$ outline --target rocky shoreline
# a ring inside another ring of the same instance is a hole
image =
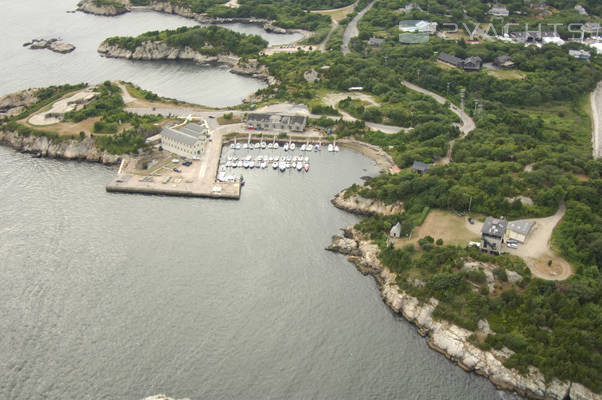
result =
[[[160,41],[150,41],[146,42],[132,50],[125,49],[115,45],[111,45],[106,41],[99,46],[97,51],[104,56],[110,58],[116,58],[145,61],[173,60],[194,62],[202,65],[211,64],[221,64],[229,66],[232,73],[234,73],[264,80],[271,85],[277,83],[276,79],[270,75],[266,66],[261,64],[255,59],[250,59],[243,63],[239,57],[232,55],[224,55],[210,56],[204,55],[188,47],[182,49],[169,46],[165,43]]]
[[[569,382],[562,382],[556,379],[546,383],[543,373],[531,366],[527,375],[521,375],[516,370],[505,367],[502,362],[513,353],[508,349],[485,351],[472,344],[468,338],[474,333],[446,321],[435,320],[432,314],[438,303],[438,299],[432,298],[424,303],[402,291],[396,283],[397,276],[381,263],[378,257],[379,248],[362,236],[360,232],[351,227],[343,230],[343,235],[335,235],[327,250],[348,256],[348,260],[363,274],[373,276],[378,284],[383,301],[396,313],[400,314],[408,321],[416,325],[420,334],[426,338],[429,347],[439,352],[468,372],[472,372],[487,378],[499,389],[511,391],[533,399],[574,400],[600,400],[602,396],[594,393],[579,383]],[[479,321],[479,329],[490,333],[487,321]],[[366,208],[362,214],[372,212],[372,208]]]
[[[5,145],[23,153],[30,153],[38,157],[85,161],[99,163],[106,165],[114,165],[120,162],[121,156],[111,154],[106,151],[99,150],[92,138],[87,138],[80,140],[74,139],[55,141],[45,136],[40,136],[30,135],[26,137],[20,135],[16,132],[6,131],[0,131],[0,144]]]
[[[367,199],[355,194],[346,197],[346,192],[345,190],[335,195],[331,202],[335,207],[348,212],[360,215],[372,215],[376,214],[385,215],[401,214],[404,210],[403,203],[399,202],[391,204],[387,204],[380,200]]]
[[[520,375],[516,370],[506,368],[502,362],[513,353],[509,350],[495,351],[483,351],[468,341],[472,332],[448,322],[433,320],[432,313],[439,302],[432,297],[426,304],[402,291],[396,283],[396,275],[381,264],[378,258],[378,246],[365,240],[359,232],[352,228],[346,228],[343,235],[334,235],[332,244],[326,249],[348,256],[348,260],[353,263],[362,274],[373,276],[379,285],[382,299],[392,310],[416,325],[420,334],[426,337],[429,347],[441,353],[449,359],[455,362],[467,372],[474,372],[489,379],[497,388],[515,392],[533,399],[547,399],[562,400],[568,397],[573,400],[592,400],[602,398],[578,383],[562,382],[556,379],[546,384],[543,374],[535,368],[531,368],[527,376]]]
[[[78,5],[77,10],[94,15],[107,16],[116,16],[134,11],[142,11],[146,10],[182,16],[183,17],[193,19],[202,24],[215,24],[238,23],[258,24],[263,26],[263,29],[267,32],[282,34],[294,32],[295,30],[289,30],[273,25],[273,21],[261,18],[213,18],[201,13],[196,13],[185,7],[175,5],[170,2],[161,2],[155,1],[146,6],[132,6],[128,0],[118,0],[124,7],[116,7],[113,5],[97,6],[93,0],[82,0]]]

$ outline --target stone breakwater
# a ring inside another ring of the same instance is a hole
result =
[[[266,66],[259,63],[256,59],[252,59],[242,62],[239,57],[232,55],[225,55],[207,56],[189,47],[180,48],[172,47],[161,41],[151,41],[145,42],[133,50],[123,48],[116,45],[112,45],[105,41],[99,47],[97,51],[106,57],[145,61],[173,60],[194,62],[202,65],[209,64],[223,64],[229,66],[231,72],[242,75],[264,80],[271,84],[276,83],[276,79],[270,76]]]
[[[162,2],[158,1],[154,1],[145,6],[132,6],[129,0],[116,0],[117,3],[123,6],[107,5],[99,6],[95,4],[94,0],[83,0],[78,5],[77,10],[91,14],[103,16],[115,16],[136,10],[150,10],[168,14],[177,15],[187,18],[193,19],[200,23],[207,24],[246,23],[262,25],[264,30],[268,32],[283,34],[290,33],[287,29],[275,26],[271,20],[260,18],[247,17],[235,18],[212,18],[202,13],[196,13],[190,9],[168,1]]]
[[[92,138],[87,138],[80,140],[72,139],[55,141],[45,136],[40,136],[30,135],[25,137],[20,135],[16,132],[6,131],[0,131],[0,144],[8,146],[25,153],[31,153],[43,157],[72,160],[78,160],[101,163],[107,165],[113,165],[118,163],[121,159],[121,157],[98,149]]]
[[[397,276],[381,263],[378,257],[379,251],[378,246],[366,240],[359,232],[352,228],[347,228],[342,235],[335,235],[331,245],[326,249],[348,256],[348,260],[353,263],[362,274],[373,276],[378,283],[383,301],[395,312],[403,315],[405,319],[416,325],[420,334],[427,337],[428,346],[439,352],[468,372],[474,372],[489,379],[497,388],[515,392],[533,399],[548,399],[561,400],[569,398],[573,400],[600,400],[602,396],[594,393],[582,385],[574,382],[562,382],[557,379],[546,382],[542,372],[531,366],[527,375],[521,375],[516,370],[505,367],[502,362],[513,353],[508,349],[483,351],[471,343],[468,338],[474,333],[448,322],[435,320],[432,314],[438,303],[437,299],[432,298],[424,303],[402,291],[396,283]],[[488,327],[487,321],[480,321],[479,327]]]
[[[47,49],[52,51],[56,53],[65,54],[69,53],[75,50],[75,46],[69,43],[62,42],[61,40],[56,38],[50,39],[34,39],[31,41],[23,44],[23,47],[28,47],[35,50],[38,49]]]
[[[338,193],[331,202],[337,208],[359,215],[372,215],[376,214],[385,215],[401,214],[404,210],[403,203],[399,202],[396,202],[392,204],[387,204],[380,200],[367,199],[355,194],[346,197],[346,191]]]

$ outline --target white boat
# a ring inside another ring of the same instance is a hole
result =
[[[235,147],[238,151],[239,150],[241,149],[241,144],[239,143],[237,143]]]
[[[264,161],[262,161],[260,165],[260,168],[263,169],[267,168],[267,163]]]
[[[230,161],[232,161],[233,158],[230,154],[228,157],[227,155],[227,160]]]
[[[274,149],[278,149],[279,147],[279,145],[276,141],[273,146]]]
[[[283,162],[282,161],[279,165],[279,167],[280,171],[284,172],[286,169],[286,164]]]
[[[234,149],[235,147],[235,143],[231,143],[230,145],[230,149]]]
[[[317,143],[314,147],[314,151],[320,151],[320,145],[318,144]]]
[[[299,161],[298,163],[297,161],[296,167],[297,171],[301,171],[303,168],[303,164]]]
[[[243,145],[243,149],[248,149],[249,147],[248,143],[244,143]]]
[[[283,149],[284,147],[284,151],[288,151],[289,149],[289,144],[287,143],[285,143]]]
[[[336,152],[340,152],[338,151],[340,150],[338,145],[335,145],[334,147],[334,151]]]
[[[228,161],[225,163],[225,167],[228,168],[231,166],[231,162],[229,161]]]
[[[252,158],[252,157],[249,153],[245,158],[246,161],[250,161]]]
[[[271,155],[268,157],[268,161],[272,162],[273,161],[273,157]]]
[[[305,171],[307,172],[309,171],[310,165],[309,163],[305,163],[304,166]]]
[[[328,152],[333,152],[334,150],[334,146],[332,144],[328,144]]]
[[[262,149],[265,149],[267,146],[266,142],[264,142],[262,141],[260,145]]]
[[[254,168],[255,166],[255,161],[252,161],[252,159],[249,163],[249,168]]]
[[[256,148],[254,149],[259,149],[261,147],[261,143],[257,142],[259,143],[255,143],[254,147]]]
[[[272,168],[274,169],[278,169],[278,165],[279,166],[277,162],[273,162],[272,164]]]
[[[287,161],[285,164],[286,166],[286,168],[291,168],[291,163]]]
[[[236,156],[233,156],[232,160],[234,161],[238,161],[239,157],[235,155]]]
[[[273,147],[273,143],[269,143],[268,145],[267,143],[267,148],[270,149],[274,148]]]
[[[243,164],[244,169],[245,168],[249,168],[250,164],[251,163],[247,160],[245,160]]]
[[[305,151],[306,150],[306,146],[307,145],[303,144],[300,149],[300,151]]]
[[[295,150],[296,145],[294,144],[296,143],[291,142],[289,146],[290,151],[291,150]]]
[[[243,161],[241,160],[240,159],[237,163],[237,167],[243,167]]]

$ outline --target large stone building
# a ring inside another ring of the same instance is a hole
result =
[[[175,127],[167,127],[162,130],[160,134],[161,140],[161,145],[163,149],[179,156],[192,159],[198,159],[204,151],[205,144],[209,137],[209,133],[206,121],[201,124],[189,123],[187,125]]]
[[[263,113],[250,113],[247,118],[247,124],[254,129],[267,130],[278,130],[298,132],[304,132],[307,119],[305,116],[296,116],[275,114]]]
[[[504,239],[508,225],[507,221],[495,218],[487,217],[484,223],[481,232],[482,235],[481,240],[481,250],[489,253],[498,255],[502,253]]]

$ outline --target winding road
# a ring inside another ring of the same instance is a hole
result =
[[[343,54],[350,54],[349,44],[351,39],[359,35],[359,31],[357,25],[359,21],[373,6],[376,0],[373,0],[370,4],[356,15],[348,25],[345,30],[343,34],[343,43],[341,47]]]
[[[596,159],[600,158],[602,155],[602,82],[599,82],[596,89],[591,93],[590,98],[591,107],[592,111],[593,127],[592,136],[593,158]]]
[[[461,140],[465,138],[467,134],[473,131],[476,127],[474,120],[464,111],[460,109],[455,105],[450,103],[450,110],[456,114],[461,119],[462,123],[459,128],[461,133],[460,137],[458,139],[454,139],[449,142],[449,148],[446,156],[437,161],[437,164],[444,165],[451,163],[452,150],[456,140]],[[444,104],[448,100],[435,93],[420,87],[407,81],[402,81],[403,85],[410,89],[429,96],[436,100],[439,104]]]

